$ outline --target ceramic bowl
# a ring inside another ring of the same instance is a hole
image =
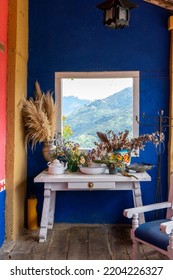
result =
[[[101,174],[105,172],[106,170],[106,165],[102,165],[104,166],[99,166],[87,167],[79,166],[80,171],[85,174],[95,175],[96,174]]]

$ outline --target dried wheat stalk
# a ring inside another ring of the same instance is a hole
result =
[[[44,110],[47,115],[48,119],[50,123],[51,129],[51,138],[53,139],[55,134],[56,120],[56,109],[54,101],[52,97],[52,95],[50,91],[47,91],[43,98],[43,106]]]

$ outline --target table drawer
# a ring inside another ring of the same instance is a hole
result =
[[[78,190],[87,190],[85,189],[92,190],[90,189],[94,190],[105,189],[105,190],[108,189],[115,189],[115,182],[95,182],[89,181],[87,182],[68,182],[68,189],[75,190],[75,189]]]

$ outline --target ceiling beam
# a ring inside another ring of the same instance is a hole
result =
[[[173,0],[143,0],[146,2],[159,6],[168,10],[173,11]]]

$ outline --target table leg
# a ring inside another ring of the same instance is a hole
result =
[[[143,206],[142,199],[141,191],[140,182],[134,182],[133,185],[133,190],[132,188],[133,195],[134,207],[138,207]],[[139,224],[141,224],[145,222],[145,218],[143,213],[140,213],[139,216]]]
[[[43,242],[46,241],[48,225],[49,214],[50,204],[50,196],[51,192],[50,189],[45,189],[44,192],[44,198],[42,214],[40,227],[39,238],[39,242]]]
[[[50,204],[49,214],[48,225],[48,229],[52,229],[53,227],[54,219],[55,207],[56,193],[55,191],[51,191]]]

